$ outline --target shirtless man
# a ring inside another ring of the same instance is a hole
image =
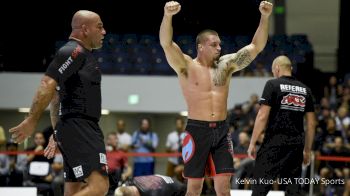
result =
[[[241,49],[236,53],[225,55],[220,57],[221,48],[220,46],[221,42],[217,32],[210,30],[205,30],[199,33],[196,39],[197,56],[194,60],[188,55],[184,54],[176,43],[172,40],[173,36],[172,17],[180,11],[181,6],[178,2],[173,1],[165,3],[164,14],[160,29],[160,42],[169,64],[176,72],[178,76],[184,97],[187,103],[188,111],[188,121],[186,129],[186,135],[183,141],[182,155],[185,165],[184,176],[188,178],[187,192],[186,195],[200,195],[204,179],[205,171],[210,171],[209,175],[214,177],[214,188],[218,196],[230,195],[230,178],[233,172],[233,153],[231,140],[228,131],[228,127],[225,122],[227,114],[227,102],[229,85],[232,73],[241,70],[250,64],[254,59],[264,48],[266,44],[268,36],[268,21],[273,7],[271,3],[264,1],[261,2],[259,8],[261,15],[260,23],[253,38],[251,43]]]

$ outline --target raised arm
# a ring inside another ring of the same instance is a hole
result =
[[[39,88],[36,93],[33,100],[28,117],[17,126],[9,130],[12,135],[12,138],[15,142],[20,143],[22,142],[33,133],[36,126],[42,114],[49,104],[55,92],[55,89],[57,84],[55,80],[50,77],[46,75],[41,79],[41,82]]]
[[[264,48],[267,42],[269,29],[268,31],[268,29],[269,17],[272,11],[273,6],[272,3],[266,1],[262,1],[260,4],[259,9],[261,13],[261,16],[259,25],[250,44],[240,49],[237,53],[233,54],[226,55],[222,57],[225,62],[229,64],[228,65],[231,69],[232,73],[240,70],[244,68],[249,65]]]
[[[183,54],[183,53],[180,48],[173,40],[173,34],[172,19],[173,15],[177,14],[181,9],[181,5],[178,2],[172,1],[165,3],[164,12],[164,14],[160,28],[159,36],[160,38],[160,43],[165,53],[167,60],[169,64],[178,74],[183,72],[185,71],[187,67],[186,58],[191,58],[188,56]]]

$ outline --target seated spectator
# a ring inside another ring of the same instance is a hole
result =
[[[25,185],[30,186],[35,186],[38,188],[38,192],[42,194],[52,194],[53,189],[52,191],[51,183],[53,179],[53,177],[51,174],[51,167],[49,167],[47,174],[40,175],[34,174],[29,173],[29,174],[26,180]],[[36,132],[34,135],[34,146],[27,149],[29,151],[34,151],[34,153],[38,153],[43,152],[45,144],[46,141],[42,132]],[[44,164],[46,163],[51,166],[52,160],[48,160],[43,154],[31,154],[27,156],[27,157],[29,172],[30,170],[31,165],[35,162],[43,163]]]
[[[5,132],[2,126],[0,126],[0,151],[3,150],[4,147],[6,143],[6,137]]]
[[[331,178],[338,179],[349,179],[350,170],[349,169],[349,163],[345,162],[335,161],[327,161],[324,166],[320,171],[320,177],[322,178],[333,179]],[[329,151],[326,155],[331,156],[337,156],[346,157],[350,156],[350,152],[344,146],[342,137],[337,137],[335,138],[334,143]],[[321,193],[324,193],[325,189],[326,188],[324,184],[320,184],[320,189]]]
[[[335,142],[334,142],[336,137],[342,137],[342,135],[340,131],[336,130],[336,122],[334,118],[329,118],[327,121],[327,131],[323,136],[322,142],[323,144],[322,152],[326,154],[333,148],[334,148]]]
[[[7,184],[8,174],[9,176],[10,170],[10,166],[9,168],[10,162],[8,156],[5,154],[0,154],[0,186],[6,186]]]
[[[259,61],[256,64],[256,66],[253,72],[254,74],[254,76],[261,77],[269,77],[271,76],[270,72],[267,71],[263,62]]]
[[[55,156],[51,165],[52,171],[51,169],[52,183],[52,188],[55,196],[63,195],[64,189],[64,177],[63,162],[63,158],[62,154],[58,153],[60,154],[55,154]]]
[[[234,152],[237,154],[247,154],[247,152],[250,142],[250,138],[246,132],[241,132],[239,135],[239,142],[238,147],[237,145],[234,149]]]
[[[166,151],[169,153],[178,153],[181,148],[181,135],[184,131],[185,127],[185,123],[184,119],[179,117],[180,118],[176,118],[175,124],[176,128],[177,129],[173,131],[168,134],[166,144]],[[175,168],[181,164],[179,157],[175,156],[176,157],[170,157],[168,158],[166,174],[167,176],[174,177],[175,173]],[[180,176],[178,178],[180,181]]]
[[[109,190],[109,194],[112,194],[120,182],[124,182],[125,180],[131,176],[132,171],[128,163],[128,159],[126,155],[125,156],[125,152],[117,148],[119,139],[115,133],[110,133],[107,135],[106,142],[107,159],[108,167],[108,172],[110,184]]]
[[[324,97],[325,97],[329,100],[330,108],[331,109],[336,110],[336,109],[338,105],[338,100],[340,96],[340,92],[339,92],[341,88],[341,85],[339,84],[338,83],[336,76],[332,76],[329,78],[329,82],[327,86],[325,86],[324,91]]]
[[[7,186],[15,187],[16,186],[23,186],[23,183],[24,173],[27,172],[27,159],[26,155],[22,154],[14,154],[12,155],[0,154],[0,185]],[[6,150],[9,152],[17,152],[18,150],[18,145],[11,141],[6,144]]]

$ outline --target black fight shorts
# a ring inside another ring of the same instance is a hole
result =
[[[300,190],[300,186],[295,183],[295,178],[300,178],[302,169],[303,153],[304,145],[293,145],[275,146],[264,143],[258,151],[255,163],[254,174],[255,183],[252,186],[252,196],[258,196],[267,195],[272,188],[272,184],[276,182],[283,186],[282,189],[286,191],[286,195],[290,195],[297,196],[301,195]],[[279,177],[279,181],[275,180]]]
[[[89,120],[81,118],[65,118],[67,119],[62,119],[57,123],[55,132],[54,132],[59,149],[63,155],[64,163],[64,178],[66,182],[78,182],[83,181],[90,175],[92,171],[99,171],[103,175],[108,176],[108,170],[106,153],[103,134],[97,122],[98,121]]]
[[[211,177],[219,175],[232,175],[234,171],[233,164],[233,149],[231,137],[228,131],[228,126],[226,121],[211,122],[188,119],[185,135],[182,145],[182,156],[185,165],[184,172],[184,177],[189,178],[203,178],[204,176]]]

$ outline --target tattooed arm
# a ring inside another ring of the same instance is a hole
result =
[[[57,92],[55,91],[52,99],[50,105],[50,113],[51,123],[54,130],[56,131],[55,129],[59,116],[59,97]],[[44,156],[50,159],[54,157],[57,150],[58,150],[56,141],[54,140],[56,139],[54,133],[50,136],[48,144],[44,151]]]
[[[248,45],[239,50],[236,54],[225,55],[222,60],[227,64],[231,72],[232,73],[240,70],[244,68],[249,65],[264,48],[267,42],[268,36],[268,29],[269,17],[272,11],[272,4],[266,1],[262,1],[260,4],[259,9],[261,13],[261,16],[259,25],[255,33],[251,43]]]
[[[50,105],[50,114],[51,122],[53,129],[55,129],[57,121],[58,121],[59,117],[58,113],[59,109],[59,97],[57,92],[55,91],[52,99]]]
[[[12,139],[16,142],[20,143],[23,141],[33,133],[36,126],[42,114],[49,104],[54,94],[56,85],[57,85],[56,81],[50,77],[45,75],[42,79],[39,88],[36,93],[34,97],[30,111],[27,118],[21,123],[17,126],[9,130],[12,135]]]
[[[42,79],[38,90],[37,91],[32,104],[28,117],[32,122],[38,122],[43,112],[47,107],[52,99],[55,92],[55,89],[57,84],[55,80],[50,77],[45,75]]]

